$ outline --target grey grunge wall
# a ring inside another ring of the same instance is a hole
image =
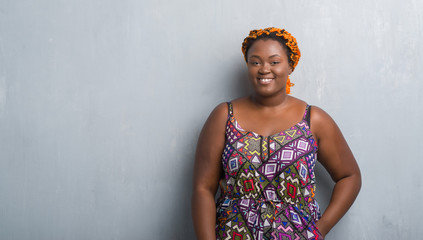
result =
[[[158,0],[154,1],[114,0],[0,0],[0,239],[102,239],[195,239],[190,214],[191,181],[196,141],[200,130],[209,113],[217,104],[248,94],[249,89],[241,49],[241,42],[250,29],[271,26],[287,28],[297,39],[303,56],[291,78],[295,84],[291,94],[324,109],[336,120],[350,145],[362,170],[363,186],[356,203],[326,239],[416,239],[420,238],[421,201],[423,194],[421,176],[422,166],[423,70],[420,66],[423,61],[423,2],[415,0],[299,1],[270,0],[266,1],[237,0],[233,1]],[[318,196],[322,209],[328,205],[332,182],[320,164],[317,170]]]

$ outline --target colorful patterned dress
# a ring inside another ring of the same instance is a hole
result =
[[[225,148],[222,155],[222,160],[224,175],[220,182],[221,195],[217,202],[217,213],[216,236],[218,240],[289,239],[323,239],[315,224],[320,217],[320,210],[315,198],[315,178],[314,171],[317,149],[317,144],[309,128],[309,106],[307,106],[302,120],[290,128],[268,137],[261,136],[253,132],[244,130],[239,125],[233,115],[232,103],[228,103],[229,112],[226,128],[226,139]]]

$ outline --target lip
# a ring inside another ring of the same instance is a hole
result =
[[[274,82],[274,78],[257,78],[258,82],[261,84],[265,85],[270,84],[273,80]]]

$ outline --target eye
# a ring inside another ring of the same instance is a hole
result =
[[[250,64],[255,66],[259,65],[259,62],[255,61],[250,61]]]
[[[278,61],[274,61],[270,63],[273,65],[275,65],[281,63]]]

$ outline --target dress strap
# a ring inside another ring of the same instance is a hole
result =
[[[310,110],[311,106],[307,104],[303,118],[303,120],[305,120],[310,128]]]
[[[227,102],[228,108],[228,118],[233,116],[233,107],[231,102]]]

